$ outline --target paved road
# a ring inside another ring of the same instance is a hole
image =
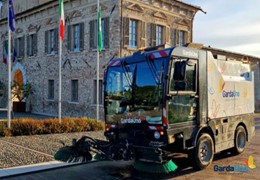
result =
[[[215,155],[212,165],[205,170],[201,171],[196,171],[192,168],[191,163],[186,157],[182,156],[177,157],[173,160],[179,167],[177,171],[173,173],[167,174],[151,174],[138,172],[134,170],[133,166],[133,162],[127,162],[123,161],[113,162],[106,161],[98,162],[92,162],[87,164],[65,168],[25,175],[17,177],[9,178],[7,179],[33,179],[42,180],[63,179],[61,180],[72,179],[99,179],[103,180],[108,179],[141,179],[139,180],[152,179],[188,179],[186,180],[193,179],[197,180],[206,179],[234,179],[238,180],[243,179],[259,179],[260,175],[260,131],[260,118],[257,118],[256,121],[257,128],[256,129],[256,136],[247,145],[245,152],[237,156],[233,156],[228,152],[223,153]],[[214,172],[214,166],[222,167],[225,166],[237,166],[245,167],[245,160],[247,160],[250,155],[254,158],[256,169],[248,169],[247,172],[240,173],[220,172]]]

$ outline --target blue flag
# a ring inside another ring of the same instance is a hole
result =
[[[9,4],[9,8],[8,6],[9,10],[9,27],[12,32],[16,31],[15,30],[15,17],[14,10],[13,1],[12,0],[8,0]]]

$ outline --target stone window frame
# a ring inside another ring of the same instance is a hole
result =
[[[58,47],[59,41],[58,28],[53,28],[55,29],[52,29],[45,31],[45,53],[48,55],[54,55],[58,53]]]
[[[71,79],[71,102],[77,102],[75,103],[79,102],[79,80],[77,79]]]
[[[67,31],[68,29],[67,38],[67,47],[70,52],[80,52],[84,50],[84,23],[82,22],[83,23],[78,23],[70,25],[69,24]],[[75,37],[76,39],[76,35],[75,32],[76,34],[75,28],[78,27],[79,27],[79,33],[77,34],[78,36],[78,45],[79,46],[75,47],[75,41],[76,43]]]
[[[54,100],[55,96],[55,83],[54,79],[48,79],[48,100]]]
[[[123,17],[123,47],[127,49],[136,49],[143,47],[146,47],[146,28],[147,24],[143,21],[138,19],[126,17]],[[137,32],[136,36],[137,44],[136,48],[134,46],[134,48],[129,46],[130,39],[129,35],[130,25],[130,20],[136,21],[137,23]]]
[[[27,56],[36,56],[37,54],[37,44],[38,46],[37,41],[38,41],[37,38],[37,33],[32,33],[34,34],[29,34],[27,37],[26,44],[27,42]]]
[[[149,34],[151,35],[150,38],[150,46],[156,46],[162,44],[166,44],[170,45],[172,44],[171,41],[171,31],[170,27],[166,26],[167,25],[161,24],[151,23],[150,26],[151,33]],[[162,39],[160,44],[157,44],[157,39],[156,28],[159,27],[157,26],[162,27],[162,32],[161,37]]]
[[[175,45],[178,46],[184,46],[187,42],[188,44],[188,31],[180,29],[175,29],[174,31],[175,39],[174,37],[175,43]],[[181,40],[180,36],[181,37],[180,33],[181,34],[182,32],[182,40]]]
[[[16,37],[14,40],[14,47],[13,51],[16,51],[16,56],[18,59],[22,59],[24,57],[25,45],[25,37],[23,36],[19,37]]]
[[[99,105],[103,105],[103,92],[104,88],[103,83],[103,79],[99,79]],[[94,79],[93,82],[93,105],[96,105],[97,104],[96,99],[97,95],[96,91],[97,93],[97,79]]]
[[[107,49],[109,48],[110,40],[109,42],[110,25],[110,19],[109,17],[105,17],[101,19],[102,30],[102,34],[103,50]],[[96,20],[92,20],[89,22],[90,34],[90,39],[89,43],[90,50],[96,50],[97,48],[97,20],[95,19]]]

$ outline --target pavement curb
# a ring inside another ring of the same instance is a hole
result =
[[[35,164],[28,165],[15,167],[0,169],[0,178],[8,177],[18,175],[30,173],[34,172],[47,170],[59,168],[76,165],[81,164],[83,163],[66,163],[59,161],[50,161],[48,162],[47,162]]]

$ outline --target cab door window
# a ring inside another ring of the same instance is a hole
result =
[[[170,124],[175,123],[191,121],[195,119],[196,117],[197,98],[194,98],[196,93],[196,79],[197,81],[196,74],[196,61],[194,60],[178,60],[174,62],[180,63],[177,67],[174,63],[171,70],[171,77],[169,91],[170,96],[172,96],[171,100],[169,100],[168,105],[168,120]],[[175,68],[180,68],[179,70],[173,69]],[[178,75],[173,73],[181,73]]]

